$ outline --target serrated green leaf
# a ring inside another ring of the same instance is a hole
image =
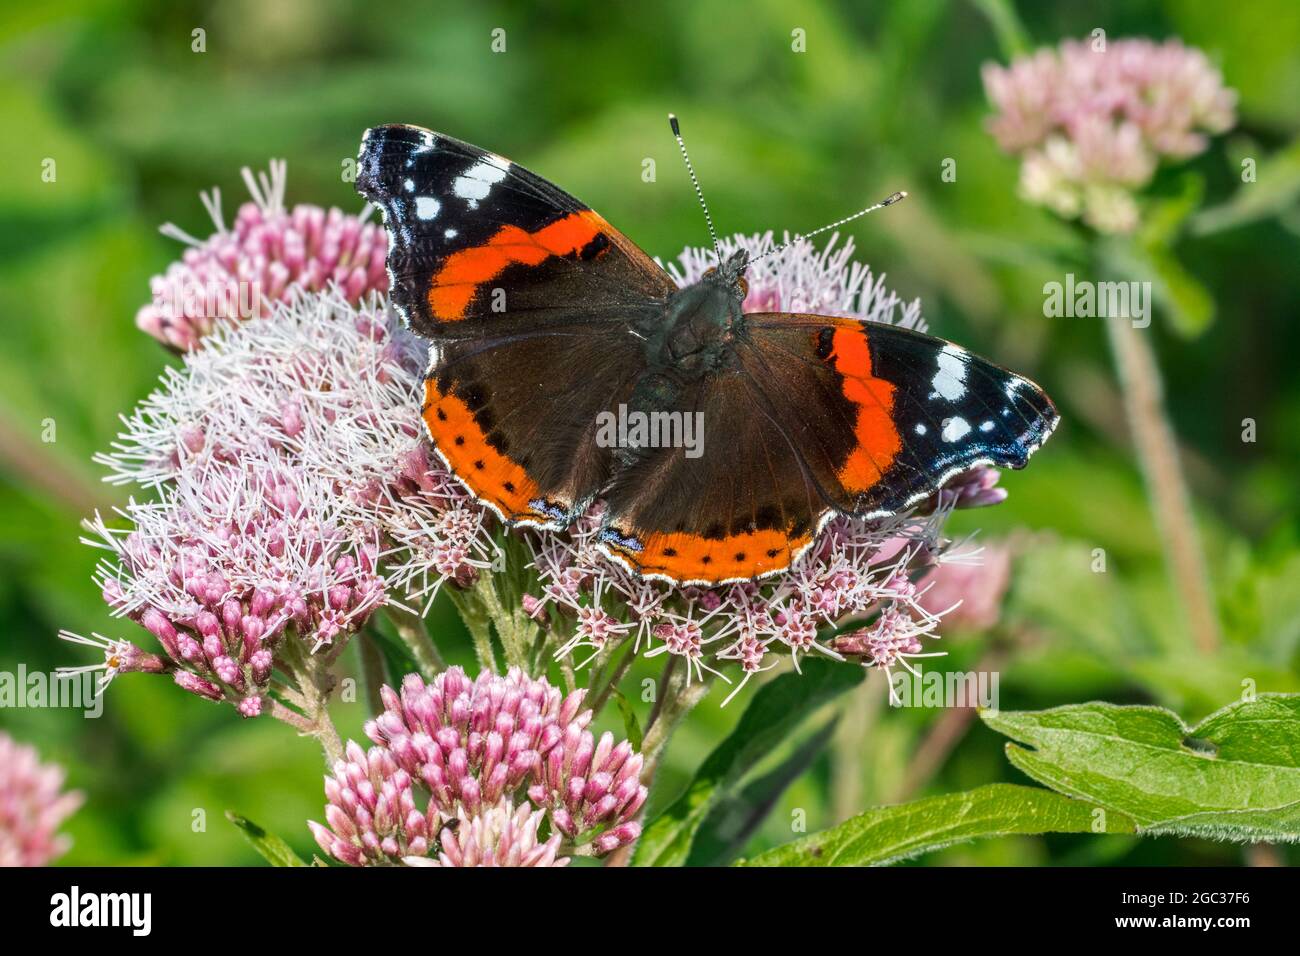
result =
[[[1133,823],[1121,814],[1047,790],[1010,784],[991,784],[971,791],[926,798],[899,805],[874,808],[834,828],[774,848],[738,865],[755,866],[855,866],[883,865],[967,840],[1016,834],[1039,834],[1051,832],[1090,833],[1133,833]]]
[[[227,811],[226,816],[244,835],[248,841],[273,867],[304,867],[308,865],[293,851],[285,841],[244,817],[232,811]]]
[[[1065,794],[1096,802],[1132,817],[1144,832],[1172,832],[1238,840],[1300,841],[1300,725],[1300,695],[1267,695],[1223,708],[1190,728],[1164,708],[1091,703],[1036,712],[986,713],[981,715],[987,725],[1025,746],[1006,745],[1010,762],[1034,779]]]
[[[688,859],[696,831],[720,799],[811,713],[841,693],[862,682],[864,669],[828,660],[804,660],[801,674],[784,673],[759,689],[735,729],[704,761],[684,794],[648,825],[636,849],[635,864],[645,866],[680,866]]]

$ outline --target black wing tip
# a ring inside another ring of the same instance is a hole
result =
[[[426,128],[410,124],[393,123],[395,124],[383,124],[368,128],[363,135],[362,140],[363,149],[369,144],[377,144],[387,142],[396,142],[420,144],[434,133]]]
[[[1043,391],[1039,390],[1038,394],[1043,400],[1045,406],[1038,409],[1037,417],[1030,426],[1017,436],[1015,446],[1015,453],[1000,461],[995,461],[996,467],[1020,470],[1026,468],[1030,459],[1048,440],[1060,424],[1061,418],[1055,406]]]
[[[362,136],[358,157],[358,167],[355,188],[367,200],[381,204],[396,191],[396,172],[402,168],[415,148],[432,145],[435,133],[425,128],[406,124],[388,124],[368,128]]]

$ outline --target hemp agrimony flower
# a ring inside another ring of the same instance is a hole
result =
[[[0,867],[45,866],[68,849],[70,841],[58,832],[59,827],[82,803],[81,793],[63,791],[64,770],[54,763],[41,763],[35,748],[17,743],[7,734],[0,730]]]
[[[1233,126],[1236,96],[1202,52],[1173,39],[1160,43],[1138,38],[1103,42],[1065,40],[1057,49],[1046,48],[1014,61],[1008,68],[987,62],[982,73],[987,96],[998,111],[988,125],[1002,149],[1022,156],[1020,186],[1023,196],[1068,218],[1079,217],[1101,232],[1126,233],[1137,227],[1139,216],[1134,193],[1150,182],[1161,159],[1184,160],[1205,150],[1207,133],[1220,133]]]
[[[324,852],[349,865],[405,863],[454,866],[548,866],[568,863],[559,851],[604,855],[635,840],[641,832],[636,818],[647,796],[639,777],[644,762],[627,741],[615,742],[611,733],[596,740],[587,728],[594,714],[582,708],[583,690],[564,696],[544,679],[533,680],[514,668],[504,677],[485,672],[472,680],[456,666],[427,683],[416,675],[407,675],[399,692],[383,687],[384,711],[365,726],[373,745],[367,753],[353,742],[326,782],[326,825],[308,823]]]
[[[188,246],[181,259],[151,281],[152,302],[139,310],[135,321],[142,331],[179,350],[193,349],[222,321],[241,321],[269,314],[274,305],[301,291],[320,291],[332,284],[350,301],[359,302],[366,293],[387,290],[385,234],[381,225],[368,221],[373,207],[367,206],[359,216],[305,204],[285,208],[286,163],[272,160],[268,172],[255,175],[246,167],[241,172],[253,201],[242,204],[231,227],[225,226],[219,188],[200,195],[217,231],[206,239],[197,239],[169,222],[160,231]]]

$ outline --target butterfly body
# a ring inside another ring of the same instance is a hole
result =
[[[683,288],[668,300],[663,318],[655,328],[647,330],[647,361],[660,368],[671,370],[685,377],[692,378],[716,372],[725,366],[732,355],[735,339],[744,333],[744,319],[739,296],[711,276]]]
[[[1038,386],[942,340],[886,324],[807,314],[744,312],[746,254],[736,253],[696,282],[681,288],[632,242],[572,196],[506,159],[441,134],[408,125],[368,130],[360,154],[358,190],[382,209],[390,237],[388,260],[392,300],[412,330],[432,342],[423,416],[440,457],[476,497],[509,523],[558,529],[568,526],[598,498],[606,503],[599,547],[643,577],[708,584],[757,578],[785,569],[810,545],[819,527],[837,512],[867,518],[893,514],[934,494],[947,480],[979,463],[1021,468],[1058,422],[1054,406]],[[616,418],[650,426],[614,442],[604,426]],[[698,438],[696,445],[653,440],[661,436]]]

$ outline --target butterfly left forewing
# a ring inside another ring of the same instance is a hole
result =
[[[392,300],[414,332],[432,339],[476,338],[552,329],[596,327],[620,321],[676,289],[670,277],[642,251],[589,207],[548,181],[501,156],[446,135],[406,124],[368,129],[358,159],[357,190],[382,210],[389,240],[387,258]]]

